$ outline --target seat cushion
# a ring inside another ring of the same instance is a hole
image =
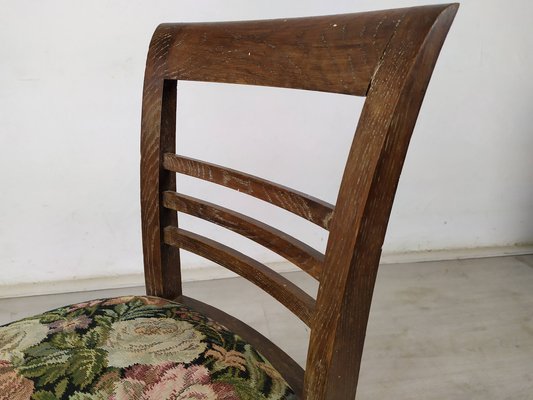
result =
[[[38,400],[70,399],[75,400],[108,400],[137,399],[142,400],[185,399],[226,400],[243,399],[256,400],[295,399],[294,394],[286,382],[265,358],[241,338],[213,320],[183,305],[155,297],[139,296],[95,300],[63,307],[0,327],[0,399],[19,400],[33,399]]]

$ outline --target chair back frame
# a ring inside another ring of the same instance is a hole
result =
[[[306,371],[298,370],[288,380],[300,399],[311,400],[354,399],[369,312],[382,247],[396,189],[410,139],[436,60],[457,10],[457,3],[351,14],[281,20],[210,23],[163,24],[156,29],[150,45],[144,82],[141,139],[141,196],[144,261],[147,294],[172,299],[187,299],[182,295],[179,248],[195,252],[240,274],[258,285],[284,304],[312,329]],[[177,84],[181,80],[249,84],[332,92],[366,97],[343,176],[337,202],[334,206],[313,197],[251,175],[175,154]],[[236,212],[176,192],[176,173],[186,174],[230,187],[289,210],[330,231],[326,251],[322,254],[282,232]],[[228,247],[178,228],[177,210],[197,216],[226,227],[274,250],[320,281],[316,301],[293,284],[256,261]],[[288,360],[286,370],[297,370]]]

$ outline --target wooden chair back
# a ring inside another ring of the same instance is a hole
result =
[[[187,301],[182,294],[179,248],[196,253],[236,272],[259,286],[282,303],[311,328],[306,373],[276,348],[271,361],[286,378],[300,398],[310,400],[354,399],[372,295],[383,242],[395,192],[409,142],[426,89],[440,50],[458,7],[457,3],[352,14],[280,20],[210,23],[163,24],[156,29],[149,49],[143,95],[141,154],[141,191],[143,244],[147,294]],[[179,80],[233,83],[313,90],[366,97],[349,154],[336,204],[332,205],[311,196],[248,174],[175,154],[177,84]],[[270,226],[232,210],[176,192],[176,172],[235,189],[288,210],[330,231],[325,254]],[[241,234],[276,252],[320,281],[316,300],[268,267],[226,246],[178,227],[177,211],[202,218]],[[270,352],[274,345],[268,342],[261,351]]]

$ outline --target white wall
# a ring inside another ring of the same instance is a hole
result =
[[[431,1],[326,1],[316,0],[255,2],[240,0],[227,1],[49,0],[0,0],[0,285],[142,273],[138,188],[140,104],[145,56],[152,31],[159,22],[255,19],[328,14],[423,4]],[[435,71],[412,142],[401,181],[386,242],[385,252],[505,246],[533,242],[533,136],[532,127],[533,59],[533,32],[530,21],[533,5],[528,1],[464,0]],[[179,112],[179,152],[265,176],[333,202],[361,100],[345,96],[249,87],[180,83]],[[214,189],[202,184],[195,190],[186,178],[180,184],[183,192],[208,194],[224,205],[239,206],[323,249],[325,237],[322,230],[224,189]],[[275,256],[240,239],[243,249],[265,262],[278,260]],[[234,237],[203,223],[198,229],[226,241]],[[201,265],[201,260],[186,257],[188,266]]]

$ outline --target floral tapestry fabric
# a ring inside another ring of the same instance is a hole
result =
[[[295,399],[293,392],[285,381],[266,359],[241,338],[209,318],[183,305],[155,297],[141,296],[124,297],[96,300],[64,307],[0,327],[0,400],[183,400],[187,399],[218,400],[270,400]]]

